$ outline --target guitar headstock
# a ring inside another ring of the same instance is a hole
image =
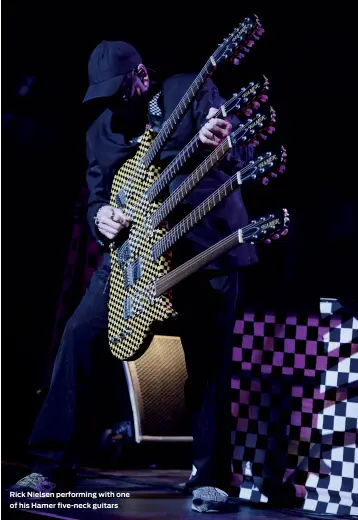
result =
[[[253,220],[240,231],[241,235],[239,239],[241,242],[245,242],[253,244],[261,242],[269,243],[271,238],[276,239],[283,235],[287,234],[290,219],[287,209],[283,209],[282,212],[279,212],[263,216],[256,220]]]
[[[255,113],[255,115],[248,119],[237,127],[235,131],[230,134],[230,138],[233,146],[239,145],[247,145],[253,141],[257,141],[258,138],[267,139],[267,134],[272,134],[275,130],[274,124],[276,123],[276,114],[273,108],[264,105],[259,112]]]
[[[236,93],[220,108],[215,117],[222,117],[224,118],[231,114],[238,114],[243,113],[247,116],[252,116],[251,106],[256,111],[260,106],[260,102],[264,103],[268,100],[269,82],[267,78],[264,75],[262,81],[252,82],[246,87],[243,87],[240,92]]]
[[[254,15],[244,19],[244,21],[226,38],[223,41],[212,55],[211,60],[214,66],[219,64],[224,61],[231,61],[236,65],[237,65],[254,44],[255,40],[259,40],[264,31],[258,17]]]
[[[279,174],[283,174],[286,170],[287,154],[285,147],[281,146],[277,152],[273,151],[274,152],[269,151],[262,155],[261,155],[254,160],[249,162],[239,173],[242,181],[251,179],[255,180],[258,178],[262,179],[262,183],[266,185],[269,183],[269,177],[276,178]]]

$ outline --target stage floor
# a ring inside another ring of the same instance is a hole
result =
[[[67,520],[75,520],[89,519],[103,520],[118,519],[125,520],[146,519],[161,520],[176,519],[185,520],[189,518],[213,518],[212,514],[199,514],[191,510],[191,497],[175,489],[175,486],[185,481],[189,472],[181,470],[119,470],[113,471],[93,469],[85,469],[80,472],[78,480],[73,493],[97,493],[97,500],[91,497],[83,498],[60,498],[52,501],[50,499],[40,503],[48,503],[53,505],[52,509],[24,508],[10,509],[9,504],[2,503],[2,518],[12,520],[31,520],[36,516],[44,518],[53,518]],[[228,507],[228,513],[214,515],[217,519],[234,519],[247,520],[264,519],[290,520],[301,518],[305,519],[312,518],[309,514],[305,516],[302,512],[298,515],[296,511],[289,511],[269,510],[266,506],[256,507],[232,499]],[[26,474],[23,466],[2,462],[2,490]],[[130,493],[130,498],[98,498],[99,493],[109,492],[116,493]],[[80,504],[85,505],[86,509],[79,509],[73,507]],[[102,506],[93,510],[94,504]],[[3,490],[3,500],[7,496]]]

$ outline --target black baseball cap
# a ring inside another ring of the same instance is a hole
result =
[[[125,76],[142,63],[141,57],[134,47],[130,44],[122,41],[102,41],[94,50],[89,58],[88,69],[89,86],[86,94],[84,98],[83,103],[96,98],[109,97],[117,93],[121,86]]]

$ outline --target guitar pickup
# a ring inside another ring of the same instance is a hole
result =
[[[132,316],[132,299],[129,295],[128,297],[126,297],[124,304],[124,319],[127,320],[131,318]]]
[[[117,253],[117,261],[122,270],[123,270],[125,265],[129,260],[131,256],[131,248],[129,240],[126,240],[118,250]]]
[[[121,331],[118,336],[114,336],[109,338],[109,341],[114,344],[116,344],[121,343],[124,339],[132,334],[132,329],[125,329],[125,331]]]
[[[127,289],[132,286],[141,278],[142,274],[142,262],[141,257],[140,257],[135,260],[135,261],[128,265],[127,266],[124,272],[124,282]]]
[[[116,194],[115,201],[116,203],[118,208],[124,207],[126,205],[127,199],[126,193],[125,193],[123,189]]]

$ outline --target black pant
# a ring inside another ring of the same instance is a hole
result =
[[[229,486],[231,477],[231,402],[230,395],[232,342],[238,287],[237,273],[224,274],[204,272],[191,277],[176,288],[173,294],[173,301],[179,313],[180,334],[185,354],[188,376],[185,392],[187,401],[193,420],[193,462],[198,474],[188,484],[192,486],[212,485],[226,490]],[[96,272],[84,297],[66,326],[55,362],[50,388],[44,404],[38,416],[30,438],[29,451],[37,459],[32,469],[52,478],[56,470],[74,467],[78,464],[79,448],[94,423],[93,416],[99,410],[103,411],[103,403],[108,403],[108,387],[102,384],[116,376],[107,372],[109,368],[118,365],[109,350],[107,336],[109,281],[109,256],[105,255],[102,265]]]

